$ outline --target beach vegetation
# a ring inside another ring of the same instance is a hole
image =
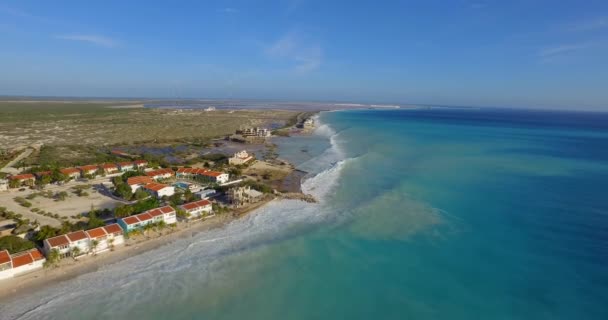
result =
[[[60,254],[58,250],[57,249],[53,249],[47,254],[46,259],[45,263],[44,261],[43,267],[46,268],[56,267],[58,263],[60,258]]]
[[[10,254],[16,253],[34,248],[34,243],[32,242],[13,235],[9,235],[0,238],[0,250],[8,250]]]

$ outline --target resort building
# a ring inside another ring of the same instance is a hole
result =
[[[254,189],[251,189],[248,185],[243,187],[238,187],[230,189],[227,194],[230,202],[236,207],[242,206],[248,204],[259,202],[263,197],[263,193],[260,192]]]
[[[33,186],[35,182],[35,176],[32,174],[18,174],[20,175],[16,175],[9,177],[9,180],[14,181],[18,181],[19,185],[24,185]]]
[[[3,191],[7,191],[9,186],[9,184],[8,180],[4,179],[0,179],[0,192]]]
[[[175,192],[175,187],[169,185],[153,182],[142,186],[142,188],[153,196],[160,199],[164,196],[168,196],[167,197],[171,196],[176,193]]]
[[[99,169],[99,167],[95,165],[87,165],[78,167],[76,167],[80,170],[81,174],[83,177],[88,176],[96,176]]]
[[[76,179],[80,178],[81,174],[81,172],[79,169],[75,168],[63,168],[65,169],[60,169],[59,171],[66,176],[71,179]]]
[[[43,241],[45,255],[47,255],[53,250],[57,250],[61,258],[77,255],[75,256],[91,253],[97,253],[105,251],[112,246],[124,243],[123,231],[118,224],[112,224],[102,227],[85,231],[78,231],[62,235],[47,239]],[[98,229],[102,229],[103,233]]]
[[[205,181],[214,182],[220,184],[228,182],[229,178],[229,174],[225,173],[198,168],[178,168],[176,175],[179,178],[184,178],[199,179]]]
[[[46,260],[42,254],[38,249],[32,249],[11,255],[7,250],[0,251],[0,280],[9,278],[38,269],[42,268],[44,263]]]
[[[132,163],[139,169],[140,169],[144,168],[148,166],[148,162],[147,160],[143,160],[139,159],[141,160],[136,160]]]
[[[119,163],[118,164],[119,170],[123,172],[135,170],[136,167],[135,167],[134,163],[130,162],[121,162]]]
[[[271,136],[271,132],[269,129],[265,128],[260,128],[257,127],[253,128],[249,128],[241,130],[239,130],[235,133],[242,135],[244,137],[262,137],[266,138]]]
[[[127,183],[131,188],[132,192],[134,193],[141,187],[148,184],[156,182],[150,177],[146,176],[136,176],[134,177],[130,177],[127,179]]]
[[[241,165],[246,163],[254,159],[255,158],[246,151],[244,150],[234,154],[233,157],[229,158],[228,160],[229,164],[234,165]]]
[[[106,174],[111,174],[120,172],[119,171],[119,169],[117,165],[112,163],[106,163],[108,164],[103,164],[100,166]]]
[[[213,196],[216,195],[216,190],[212,189],[206,189],[195,193],[195,194],[199,199],[203,200],[208,199]]]
[[[159,169],[146,172],[146,175],[156,180],[163,179],[165,179],[173,177],[175,173],[172,169]]]
[[[212,210],[212,205],[210,201],[206,200],[200,200],[198,201],[192,202],[181,205],[180,208],[181,208],[192,216],[197,218],[202,216],[211,214]]]
[[[128,233],[132,231],[142,229],[145,225],[158,223],[162,221],[168,225],[177,223],[176,212],[172,207],[168,206],[158,208],[154,209],[139,214],[124,218],[118,220],[118,224],[121,226],[125,233]]]

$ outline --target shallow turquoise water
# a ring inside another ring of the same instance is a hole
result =
[[[282,155],[313,176],[303,187],[323,200],[318,206],[295,202],[277,203],[225,229],[197,235],[47,290],[21,301],[27,307],[1,306],[9,317],[71,319],[89,318],[210,319],[590,319],[608,319],[608,153],[608,115],[524,111],[439,109],[435,110],[348,111],[322,114],[321,121],[326,124],[313,136],[279,140]]]

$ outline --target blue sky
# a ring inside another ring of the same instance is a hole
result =
[[[608,109],[608,1],[321,1],[303,0],[281,1],[195,1],[189,2],[125,1],[0,1],[0,95],[95,96],[99,97],[238,98],[413,103],[457,105]]]

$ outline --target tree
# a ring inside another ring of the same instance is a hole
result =
[[[21,184],[20,180],[14,179],[13,179],[9,181],[9,187],[12,188],[17,188],[22,185]]]
[[[140,188],[138,189],[137,189],[134,195],[134,198],[137,200],[142,200],[150,196],[147,192]]]
[[[172,206],[176,206],[181,204],[182,202],[182,200],[181,193],[177,193],[177,192],[175,193],[169,197],[169,201]]]
[[[63,201],[67,198],[68,194],[66,191],[63,191],[56,193],[55,196],[58,201]]]
[[[57,264],[59,260],[60,256],[59,252],[57,249],[53,249],[47,254],[46,259],[46,260],[43,265],[45,267],[43,268],[55,267]]]
[[[91,246],[90,244],[91,250],[94,254],[95,256],[96,254],[96,249],[99,244],[99,241],[94,239],[94,240],[91,241]]]
[[[114,210],[114,216],[117,218],[122,218],[130,216],[134,212],[134,208],[132,206],[126,205],[119,205],[121,206],[117,206]]]
[[[79,247],[77,246],[73,248],[72,248],[71,252],[71,256],[74,258],[80,255],[81,253],[81,251]]]
[[[190,213],[181,208],[177,208],[176,211],[176,216],[182,220],[186,220],[190,217]]]
[[[34,238],[38,241],[42,241],[48,238],[54,237],[58,234],[58,230],[50,226],[44,224],[36,234]]]
[[[195,197],[191,190],[190,189],[186,189],[186,191],[184,193],[184,200],[185,202],[189,202],[193,201]]]
[[[68,176],[60,172],[59,169],[54,169],[53,171],[52,169],[51,177],[52,181],[57,182],[64,182],[68,180]]]
[[[91,229],[99,227],[106,225],[105,224],[103,220],[99,218],[96,210],[91,210],[88,215],[89,218],[87,224],[87,229]]]
[[[34,248],[34,243],[32,242],[13,235],[9,235],[0,238],[0,250],[8,250],[11,254],[20,252]]]
[[[110,250],[113,251],[114,249],[114,241],[115,239],[113,238],[111,238],[107,240],[108,243],[110,247]]]
[[[132,195],[132,191],[130,186],[124,183],[117,185],[116,187],[115,194],[127,200],[131,199]]]

